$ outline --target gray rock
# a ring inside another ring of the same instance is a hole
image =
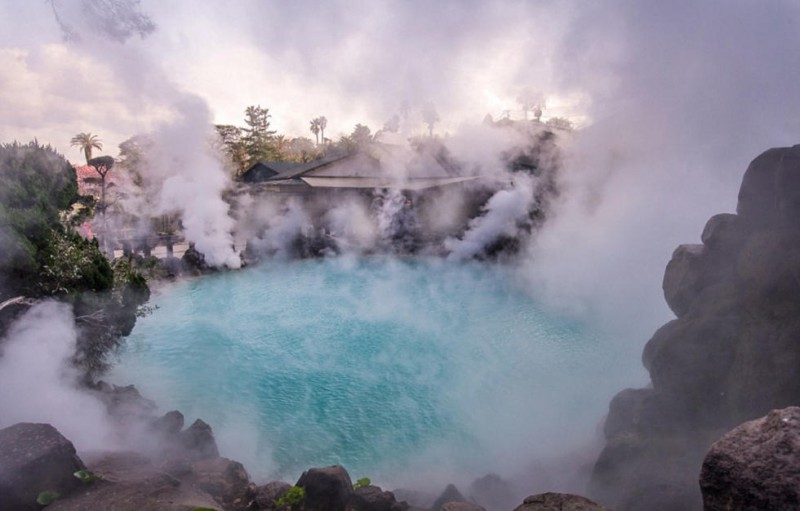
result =
[[[94,482],[82,485],[80,489],[48,506],[46,511],[80,511],[95,510],[118,511],[191,511],[197,508],[222,509],[221,504],[215,500],[211,496],[189,484],[183,484],[177,479],[154,467],[146,457],[133,453],[112,453],[103,456],[89,464],[89,469],[101,478]]]
[[[186,452],[187,459],[198,460],[208,458],[219,458],[219,453],[211,427],[201,419],[197,419],[191,426],[184,431],[180,433],[180,441]]]
[[[303,473],[295,485],[304,488],[305,494],[304,511],[344,511],[353,494],[352,482],[348,473],[343,467],[338,465],[322,468],[313,468]]]
[[[0,430],[0,503],[4,509],[15,510],[36,510],[40,508],[36,503],[37,496],[44,491],[53,491],[64,497],[79,488],[82,484],[73,474],[77,471],[86,469],[85,465],[77,455],[73,444],[63,436],[50,424],[19,423]]]
[[[397,502],[394,494],[389,491],[384,491],[379,487],[372,485],[360,487],[355,490],[350,502],[349,506],[358,511],[400,511],[408,508],[407,504]]]
[[[254,501],[258,509],[263,510],[269,510],[273,511],[277,509],[276,502],[291,488],[291,484],[281,481],[273,481],[257,487],[255,490],[255,496]]]
[[[450,502],[467,502],[467,500],[460,492],[455,485],[449,484],[436,500],[431,507],[432,510],[436,511],[440,509],[443,504]]]
[[[691,305],[699,295],[706,283],[704,278],[705,258],[705,246],[698,244],[681,245],[673,252],[672,257],[666,268],[662,284],[665,300],[672,311],[679,317],[683,316],[689,309]]]
[[[185,478],[186,482],[210,495],[228,509],[244,507],[252,500],[252,491],[248,474],[241,463],[223,457],[198,460],[191,464],[191,474]]]
[[[524,499],[523,503],[513,511],[609,511],[608,509],[591,500],[581,496],[571,494],[555,493],[550,492],[531,496]]]
[[[706,224],[701,235],[701,240],[706,247],[713,252],[722,251],[730,251],[742,243],[745,231],[737,214],[721,213],[711,217]]]
[[[700,483],[705,511],[725,511],[733,509],[741,511],[800,509],[800,407],[791,407],[780,410],[773,410],[767,416],[742,424],[725,435],[711,447],[704,461],[700,477]]]
[[[176,410],[168,412],[163,416],[154,421],[153,426],[156,431],[167,436],[172,436],[180,433],[184,426],[184,417],[182,413]]]
[[[790,225],[796,222],[800,212],[800,144],[792,147],[774,148],[764,152],[752,161],[744,175],[738,198],[737,213],[750,225],[757,227],[784,225]]]

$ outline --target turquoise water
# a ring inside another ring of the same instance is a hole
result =
[[[452,264],[437,260],[327,259],[276,263],[171,284],[157,291],[152,301],[159,309],[136,324],[112,376],[119,383],[133,383],[167,410],[178,408],[191,420],[200,416],[214,427],[223,454],[240,460],[258,477],[282,477],[291,480],[307,467],[341,463],[356,477],[405,478],[430,472],[476,474],[517,470],[537,457],[553,455],[596,433],[611,394],[635,382],[640,370],[631,360],[631,348],[597,334],[581,322],[547,311],[528,290],[519,287],[514,272],[503,267],[474,264]]]

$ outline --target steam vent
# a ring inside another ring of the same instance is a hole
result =
[[[625,389],[613,398],[604,428],[607,443],[595,465],[590,486],[590,496],[618,511],[681,511],[702,509],[698,478],[704,456],[713,442],[740,423],[761,417],[771,410],[800,404],[800,187],[800,144],[789,148],[773,148],[760,155],[748,166],[739,192],[737,214],[719,214],[710,218],[702,232],[702,244],[678,246],[667,266],[663,281],[664,297],[677,318],[659,328],[643,349],[643,363],[649,372],[653,384],[643,389]]]

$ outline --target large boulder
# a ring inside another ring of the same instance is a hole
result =
[[[198,418],[191,426],[179,434],[181,444],[185,451],[185,454],[188,459],[195,460],[220,457],[211,426]]]
[[[37,496],[44,491],[53,491],[64,497],[79,488],[82,483],[72,474],[86,468],[84,464],[77,455],[74,445],[49,424],[19,423],[0,430],[0,504],[3,509],[16,510],[35,510],[40,509],[36,502]]]
[[[704,245],[691,245],[681,245],[673,252],[672,257],[667,266],[662,283],[662,287],[666,301],[671,310],[679,317],[684,316],[692,304],[699,295],[705,285],[705,275],[704,270],[706,266]]]
[[[272,481],[260,486],[256,487],[254,501],[256,509],[273,511],[278,509],[277,501],[287,493],[291,487],[291,484],[281,481]]]
[[[359,511],[403,511],[409,507],[407,503],[398,503],[393,493],[389,491],[383,491],[380,487],[372,485],[367,485],[355,489],[349,505],[353,509]]]
[[[323,468],[313,468],[303,473],[295,485],[301,487],[305,490],[304,511],[344,511],[353,494],[353,486],[349,474],[342,466],[337,465]]]
[[[700,478],[700,483],[705,511],[725,511],[733,509],[741,511],[800,509],[800,407],[791,407],[780,410],[773,410],[767,416],[743,424],[726,434],[711,447],[703,463]]]
[[[800,146],[767,150],[752,161],[742,180],[736,214],[718,214],[709,219],[702,233],[702,245],[683,245],[677,248],[665,272],[663,284],[665,299],[678,318],[659,328],[644,348],[642,360],[653,384],[641,390],[628,389],[618,394],[611,403],[604,429],[607,442],[594,467],[589,496],[619,511],[692,511],[701,509],[702,500],[696,480],[703,458],[714,441],[737,424],[760,417],[770,410],[800,404],[800,343],[800,181]]]
[[[792,225],[800,215],[800,144],[792,147],[774,148],[764,152],[751,162],[743,178],[738,197],[737,212],[747,223],[755,227]]]
[[[191,464],[191,473],[184,479],[186,482],[212,496],[227,509],[241,508],[248,504],[252,499],[253,490],[251,489],[249,476],[241,463],[222,457],[199,460]]]
[[[516,507],[514,511],[609,511],[609,510],[593,501],[581,496],[571,494],[555,493],[550,492],[527,497],[520,506]]]

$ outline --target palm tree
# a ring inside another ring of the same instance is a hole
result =
[[[429,137],[433,139],[433,128],[435,124],[440,120],[438,113],[432,103],[427,103],[423,109],[422,112],[423,121],[428,125],[429,133]]]
[[[319,118],[315,118],[310,121],[310,131],[315,135],[316,141],[316,145],[318,146],[319,145],[319,141],[320,125]]]
[[[325,116],[322,116],[317,119],[320,130],[320,133],[324,146],[325,142],[324,131],[327,125],[327,120]]]
[[[102,144],[97,136],[90,133],[79,133],[70,140],[72,146],[80,147],[84,152],[87,165],[92,158],[92,152],[93,148],[100,150],[102,150]]]

